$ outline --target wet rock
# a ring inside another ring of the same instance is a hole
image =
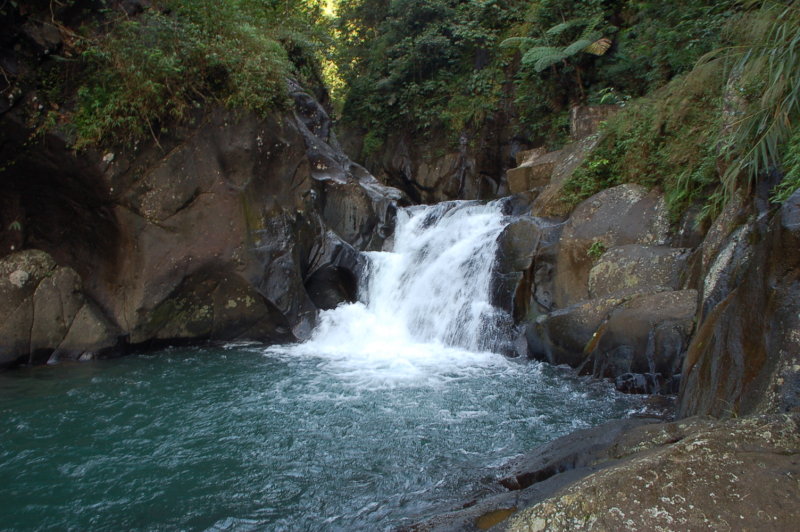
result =
[[[551,310],[553,268],[558,239],[563,225],[553,220],[524,216],[509,224],[498,237],[498,245],[495,274],[493,277],[492,304],[507,311],[518,323],[532,315]]]
[[[630,244],[609,249],[600,257],[590,270],[588,284],[589,298],[601,297],[617,293],[621,295],[636,293],[646,289],[661,290],[678,290],[682,283],[682,276],[690,250],[671,248],[664,246],[645,246],[637,244]]]
[[[683,369],[679,405],[681,416],[698,414],[725,415],[785,411],[800,406],[800,390],[798,386],[800,371],[800,355],[796,349],[800,336],[800,315],[797,303],[800,299],[797,272],[800,267],[800,225],[800,194],[794,193],[772,217],[760,216],[728,231],[708,232],[708,249],[719,249],[716,255],[709,251],[703,292],[701,319],[688,351]],[[727,232],[727,238],[715,236]]]
[[[70,268],[57,265],[50,255],[40,250],[25,250],[0,259],[0,356],[0,367],[20,363],[45,363],[55,352],[76,360],[86,352],[105,354],[117,345],[120,331],[84,293],[80,278],[76,272]]]
[[[30,333],[34,316],[33,296],[40,282],[55,269],[55,263],[49,255],[37,250],[28,250],[10,255],[0,260],[0,319],[0,365],[6,365],[28,355],[30,346]]]
[[[654,293],[636,296],[611,312],[608,319],[597,331],[594,339],[596,346],[592,354],[594,376],[616,378],[622,375],[633,373],[647,376],[643,382],[653,385],[645,388],[646,393],[670,392],[670,388],[663,387],[670,382],[673,376],[681,373],[683,358],[691,337],[697,302],[697,292],[693,290]]]
[[[614,421],[594,428],[577,431],[534,449],[504,465],[497,471],[495,484],[487,488],[488,493],[477,494],[475,499],[462,509],[446,512],[410,528],[416,531],[430,531],[481,530],[483,525],[491,523],[503,525],[507,523],[506,519],[516,512],[554,495],[560,490],[611,463],[618,446],[624,442],[627,434],[638,427],[653,425],[657,420],[644,418]]]
[[[97,305],[87,300],[77,313],[71,323],[67,333],[49,358],[48,362],[57,361],[65,359],[86,361],[94,359],[109,353],[122,352],[123,339],[121,330],[107,318]]]
[[[693,328],[697,296],[696,290],[648,292],[625,296],[614,295],[583,301],[540,317],[526,327],[529,356],[555,364],[566,364],[583,372],[590,372],[597,377],[614,379],[626,374],[636,374],[644,377],[632,377],[634,386],[619,384],[626,389],[640,388],[639,384],[645,383],[646,393],[668,392],[672,390],[673,378],[680,374],[683,360]]]
[[[796,502],[800,494],[796,480],[800,472],[800,464],[795,457],[800,440],[797,415],[747,418],[718,422],[709,419],[695,418],[669,424],[639,427],[627,432],[612,448],[607,466],[511,517],[507,529],[513,531],[533,531],[575,529],[596,530],[679,530],[712,529],[772,530],[793,529],[800,516]]]
[[[404,200],[399,191],[382,185],[340,151],[324,108],[294,83],[289,88],[297,106],[294,112],[261,117],[214,108],[197,110],[194,115],[162,132],[158,140],[78,157],[51,135],[19,158],[0,184],[2,219],[26,221],[14,235],[0,234],[0,257],[19,246],[40,248],[79,275],[83,293],[98,305],[84,312],[83,328],[73,330],[63,351],[73,353],[80,343],[77,334],[84,329],[88,345],[94,346],[97,331],[108,329],[115,342],[121,334],[133,345],[204,340],[248,339],[275,342],[308,337],[319,310],[353,298],[361,271],[352,256],[359,250],[381,248],[394,229],[397,202]],[[63,338],[82,305],[77,303],[52,327],[36,324],[33,344],[11,332],[0,334],[16,353],[43,345],[38,361],[59,347],[55,337]],[[2,156],[14,150],[14,140],[27,138],[25,125],[4,114],[0,135]],[[57,301],[69,290],[69,279],[59,277],[53,286],[42,285],[40,299]],[[32,298],[28,298],[7,328],[30,328]],[[9,283],[25,284],[31,272],[13,274]],[[41,313],[42,325],[53,320]]]
[[[556,267],[555,286],[555,302],[558,307],[564,307],[587,298],[589,294],[589,274],[593,264],[592,249],[600,250],[628,244],[663,245],[667,242],[669,225],[666,207],[663,197],[656,192],[649,192],[643,187],[636,185],[621,185],[603,191],[581,203],[567,221],[562,234]]]
[[[46,352],[46,357],[61,343],[69,330],[73,329],[76,316],[84,303],[84,299],[81,293],[82,285],[80,278],[76,272],[70,268],[57,267],[53,264],[53,269],[47,273],[46,277],[39,283],[33,296],[34,319],[30,331],[30,351],[35,359],[37,353]]]
[[[593,340],[598,329],[609,317],[612,310],[623,303],[626,299],[615,297],[606,297],[580,302],[566,308],[557,310],[541,316],[526,326],[526,334],[529,357],[555,364],[566,364],[575,368],[584,368],[593,352]]]
[[[317,239],[314,244],[315,248],[310,255],[313,259],[306,269],[305,289],[315,306],[320,309],[332,309],[344,302],[355,302],[358,297],[359,284],[358,280],[362,278],[366,266],[364,258],[358,251],[340,238],[336,233],[329,231],[322,240]]]

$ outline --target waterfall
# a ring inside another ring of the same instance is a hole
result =
[[[362,285],[359,302],[341,305],[335,309],[322,312],[318,324],[308,342],[288,348],[293,354],[301,353],[326,358],[363,377],[372,368],[381,378],[429,374],[431,368],[480,366],[487,362],[494,364],[501,358],[494,354],[507,335],[508,314],[491,305],[492,273],[496,254],[498,237],[509,221],[503,214],[500,202],[484,204],[478,202],[454,201],[430,206],[415,206],[399,210],[392,251],[366,252],[369,263],[367,279]]]

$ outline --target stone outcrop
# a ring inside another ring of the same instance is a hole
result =
[[[683,370],[684,380],[680,396],[680,414],[744,415],[754,413],[791,410],[800,406],[800,355],[797,348],[800,337],[800,316],[797,311],[798,292],[797,273],[800,269],[800,257],[797,252],[800,241],[800,193],[795,193],[776,211],[752,215],[742,220],[742,203],[734,201],[712,227],[703,245],[702,262],[703,274],[700,323],[689,349]]]
[[[560,243],[556,266],[556,281],[555,302],[557,306],[564,307],[589,297],[589,275],[593,265],[593,253],[596,249],[598,253],[614,247],[632,244],[659,246],[667,244],[669,225],[666,207],[662,196],[641,186],[628,184],[605,190],[584,201],[573,211],[564,228]]]
[[[525,330],[529,356],[555,364],[568,364],[581,372],[616,380],[617,388],[631,393],[676,392],[682,362],[693,328],[697,294],[694,290],[681,290],[687,285],[686,272],[691,249],[669,247],[669,224],[663,196],[636,185],[623,185],[600,192],[579,205],[563,225],[559,239],[551,251],[548,307],[539,307],[537,315],[530,315]]]
[[[15,340],[3,348],[2,363],[41,362],[64,353],[102,352],[123,337],[123,344],[141,346],[188,341],[250,339],[270,342],[302,340],[311,332],[318,310],[355,298],[362,265],[358,250],[379,249],[393,230],[397,202],[403,200],[399,191],[384,186],[340,151],[324,109],[296,84],[289,85],[297,110],[261,119],[214,108],[199,113],[191,123],[172,129],[155,142],[125,150],[109,151],[77,159],[56,136],[48,136],[40,149],[22,151],[0,185],[6,202],[14,204],[21,234],[8,241],[4,254],[23,248],[37,248],[52,258],[51,271],[72,271],[79,297],[86,299],[86,310],[67,316],[36,314],[33,325],[52,333],[37,344],[36,337]],[[13,112],[1,118],[6,127],[4,157],[25,135]],[[9,298],[1,311],[24,321]],[[59,320],[73,323],[71,330],[57,325]],[[66,281],[49,290],[55,294]]]
[[[702,529],[791,530],[799,516],[796,503],[800,492],[797,483],[800,467],[797,457],[800,446],[800,419],[797,414],[773,415],[721,421],[706,417],[696,417],[668,423],[649,418],[621,420],[573,433],[536,448],[500,468],[483,494],[460,509],[445,513],[416,525],[411,529],[422,531],[470,530],[506,530],[532,532],[551,530],[697,530]]]
[[[521,215],[507,226],[498,238],[499,243],[495,271],[492,304],[507,311],[518,322],[537,314],[550,310],[552,303],[552,289],[553,269],[558,240],[563,224],[555,220],[532,217],[528,215]]]
[[[47,362],[51,357],[60,358],[87,359],[110,352],[117,348],[122,332],[103,313],[95,303],[84,295],[81,279],[72,268],[57,265],[47,253],[37,250],[26,250],[11,254],[0,260],[0,316],[0,366],[16,362],[21,358],[31,364]]]
[[[664,425],[645,426],[629,431],[608,450],[606,467],[526,509],[510,519],[507,530],[535,532],[546,530],[697,530],[701,529],[776,530],[792,530],[800,517],[797,502],[800,493],[797,482],[800,471],[797,455],[800,444],[797,416],[774,416],[735,419],[720,423],[710,419],[694,418]]]
[[[692,290],[644,292],[632,296],[614,295],[586,300],[541,316],[528,325],[526,334],[530,356],[556,364],[566,364],[597,377],[616,379],[618,389],[634,393],[676,392],[683,359],[691,336],[696,308],[697,291]]]
[[[610,248],[593,264],[589,273],[588,286],[589,298],[595,298],[616,294],[620,295],[631,294],[646,290],[679,290],[683,283],[683,275],[690,250],[683,248],[673,248],[666,246],[647,246],[639,244],[631,244]]]

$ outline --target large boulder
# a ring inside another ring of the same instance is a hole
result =
[[[697,292],[693,290],[678,291],[643,294],[633,298],[611,312],[608,319],[595,334],[593,356],[593,374],[598,377],[614,378],[619,389],[630,392],[652,393],[663,392],[677,392],[677,383],[682,367],[683,358],[692,335],[697,302]]]
[[[558,307],[565,307],[587,298],[589,294],[589,274],[593,266],[594,257],[605,249],[630,244],[663,245],[668,240],[669,221],[666,206],[662,195],[655,191],[649,192],[642,186],[627,184],[602,191],[581,203],[572,214],[566,224],[562,233],[556,266],[555,283],[555,302]]]
[[[796,415],[732,419],[722,423],[695,418],[665,425],[648,425],[631,430],[618,439],[605,455],[594,461],[601,469],[527,508],[509,519],[507,530],[533,532],[548,530],[699,530],[703,529],[772,530],[793,530],[800,517],[797,501],[800,493],[796,479],[800,474],[796,453],[800,443],[799,419]]]
[[[492,304],[507,311],[518,322],[530,317],[552,309],[552,281],[555,252],[562,225],[556,221],[528,216],[521,216],[509,224],[498,237],[497,259],[493,277]]]
[[[590,270],[588,282],[588,290],[590,298],[603,297],[613,294],[626,295],[649,289],[664,290],[678,290],[682,285],[684,270],[691,250],[661,246],[645,246],[638,244],[630,244],[609,249],[600,257]]]
[[[616,379],[619,388],[627,392],[647,393],[675,391],[683,359],[691,336],[698,292],[691,290],[658,292],[652,290],[632,295],[611,295],[583,301],[539,317],[527,325],[526,335],[529,356],[555,364],[566,364],[579,370],[600,377]]]
[[[709,234],[704,246],[718,251],[707,253],[700,320],[686,357],[679,400],[680,415],[708,414],[720,416],[791,410],[800,406],[800,353],[797,348],[800,332],[800,286],[796,280],[800,267],[800,192],[795,192],[773,216],[755,216],[746,221],[732,215],[718,224],[728,226]]]
[[[721,422],[705,417],[696,417],[662,424],[651,418],[618,420],[570,434],[526,452],[500,468],[481,491],[470,495],[463,506],[414,525],[413,530],[437,531],[498,529],[529,532],[551,530],[697,530],[701,529],[792,530],[798,517],[796,501],[800,494],[796,480],[800,468],[795,457],[800,438],[798,414],[733,419]]]
[[[11,254],[0,260],[0,367],[18,363],[42,363],[54,358],[77,358],[112,352],[118,344],[121,331],[108,320],[93,301],[83,295],[80,277],[73,269],[57,265],[51,256],[41,250],[27,250]]]
[[[275,113],[265,118],[215,108],[201,109],[185,123],[168,128],[154,141],[78,157],[52,134],[32,150],[21,150],[0,184],[2,207],[8,206],[10,231],[2,231],[0,257],[20,247],[41,249],[77,275],[67,279],[63,273],[42,285],[38,299],[53,299],[73,281],[91,302],[70,332],[40,324],[53,322],[42,315],[35,324],[33,339],[3,332],[3,341],[16,346],[14,353],[29,349],[53,352],[55,337],[68,338],[63,355],[80,351],[82,330],[86,349],[96,351],[98,331],[107,326],[122,334],[130,344],[152,346],[164,343],[243,339],[282,342],[306,338],[314,326],[317,312],[356,297],[361,266],[357,256],[360,250],[380,248],[393,231],[399,191],[383,185],[340,152],[325,109],[297,85],[290,82],[290,92],[296,103],[294,112]],[[14,151],[14,143],[26,138],[24,125],[10,115],[3,117],[0,150],[4,156]],[[25,305],[18,321],[29,314]]]
[[[540,316],[526,325],[526,335],[529,357],[559,365],[564,364],[580,369],[584,368],[594,350],[594,339],[596,333],[603,323],[607,321],[612,311],[626,301],[622,297],[605,297],[584,301]]]

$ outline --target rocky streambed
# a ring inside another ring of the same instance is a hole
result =
[[[572,142],[557,152],[518,152],[519,167],[502,178],[482,176],[465,148],[437,163],[392,159],[385,166],[386,179],[427,200],[512,194],[502,205],[509,222],[496,237],[495,266],[487,302],[503,313],[502,327],[508,339],[498,350],[576,369],[579,374],[611,380],[619,391],[678,395],[677,421],[665,425],[628,421],[559,440],[511,464],[495,483],[496,493],[462,511],[417,526],[483,528],[493,525],[535,530],[566,527],[607,529],[782,526],[795,520],[797,435],[796,409],[800,406],[798,247],[800,240],[800,193],[779,207],[770,204],[764,190],[752,202],[735,196],[709,227],[697,227],[691,214],[671,224],[661,192],[627,184],[600,192],[569,212],[559,200],[563,184],[596,145],[592,121],[609,111],[589,112],[585,121],[574,112]],[[21,107],[3,107],[0,153],[9,164],[0,183],[0,367],[103,358],[173,345],[250,340],[273,344],[309,339],[321,312],[357,299],[366,264],[361,252],[380,250],[394,232],[398,207],[411,202],[405,194],[380,182],[341,151],[326,111],[309,92],[290,81],[294,110],[262,118],[202,107],[191,120],[158,138],[122,149],[75,154],[58,135],[48,134],[32,148]],[[707,415],[736,418],[723,421],[693,417]]]

